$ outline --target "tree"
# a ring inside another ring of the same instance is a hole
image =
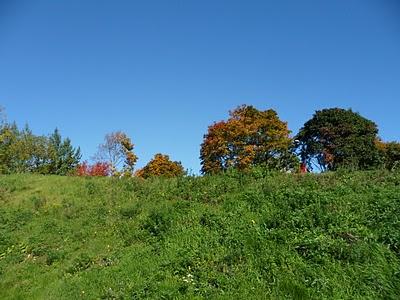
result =
[[[111,171],[110,166],[107,162],[96,162],[95,164],[91,165],[89,165],[86,161],[81,164],[79,164],[76,170],[76,175],[79,176],[107,176],[111,175]]]
[[[62,175],[66,175],[74,170],[78,165],[81,158],[80,148],[75,149],[71,144],[70,138],[62,139],[58,129],[56,128],[49,138],[49,147],[48,152],[50,158],[49,161],[48,172],[51,174]]]
[[[396,142],[383,142],[380,140],[376,140],[376,144],[380,152],[383,159],[383,163],[384,167],[390,170],[392,170],[396,168],[400,168],[400,143]]]
[[[7,151],[9,147],[10,142],[13,138],[12,139],[11,133],[7,125],[6,121],[6,117],[4,112],[4,108],[0,106],[0,174],[8,173],[7,172],[8,168],[7,163],[8,158],[7,153]]]
[[[23,130],[18,130],[15,124],[15,131],[16,137],[11,146],[10,147],[12,154],[8,156],[12,159],[12,163],[10,165],[10,170],[12,173],[35,172],[45,174],[49,173],[50,154],[49,147],[49,142],[47,137],[34,135],[27,124]]]
[[[230,118],[226,121],[221,121],[209,126],[208,130],[201,145],[200,157],[202,166],[201,172],[206,174],[219,172],[231,168],[246,169],[255,165],[265,165],[270,168],[279,169],[292,168],[297,163],[295,157],[289,149],[292,142],[289,136],[289,130],[286,122],[282,122],[275,111],[271,109],[264,111],[260,111],[252,106],[243,105],[230,112]]]
[[[305,123],[295,138],[297,150],[302,160],[307,163],[308,167],[311,169],[316,166],[322,171],[335,170],[341,167],[350,167],[358,169],[369,169],[379,165],[379,154],[375,142],[377,138],[378,129],[375,123],[352,111],[339,108],[331,108],[316,111],[312,118]]]
[[[155,176],[171,177],[184,176],[185,172],[180,162],[175,161],[171,161],[168,155],[164,155],[159,153],[154,155],[154,157],[146,166],[136,172],[136,176],[144,178],[147,178]]]
[[[48,138],[44,136],[36,136],[32,134],[26,138],[25,143],[30,150],[29,153],[28,158],[25,162],[26,167],[25,172],[34,172],[44,174],[49,174],[49,167],[51,160],[49,147]]]
[[[49,173],[48,167],[50,159],[49,154],[49,145],[47,137],[34,135],[27,125],[23,130],[19,130],[16,124],[5,124],[0,131],[0,173],[11,173],[36,172],[45,174]]]
[[[27,124],[23,130],[19,130],[15,122],[11,124],[7,123],[3,110],[0,106],[0,173],[11,173],[34,172],[45,174],[52,174],[65,175],[74,170],[79,162],[81,157],[80,150],[72,147],[70,139],[62,139],[57,128],[50,137],[42,136],[38,136],[34,135]]]
[[[132,175],[134,167],[138,158],[133,152],[134,145],[126,134],[120,131],[109,133],[105,137],[104,143],[99,145],[98,154],[97,152],[96,158],[109,163],[111,169],[112,175],[116,176],[121,174],[128,175]]]
[[[14,171],[13,166],[15,163],[18,154],[15,150],[15,145],[18,140],[19,136],[19,132],[17,127],[15,123],[11,124],[3,123],[0,129],[0,174],[11,173]]]

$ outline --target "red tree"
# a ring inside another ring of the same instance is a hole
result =
[[[76,173],[77,176],[110,176],[111,174],[111,167],[109,163],[105,162],[97,162],[92,165],[90,165],[86,162],[84,162],[78,166]]]

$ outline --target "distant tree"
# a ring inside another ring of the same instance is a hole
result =
[[[29,153],[28,158],[26,161],[26,168],[25,172],[34,172],[44,174],[49,174],[49,166],[51,161],[50,152],[51,152],[49,148],[48,138],[44,136],[37,136],[33,135],[28,136],[25,142],[28,146],[30,150]]]
[[[46,174],[48,173],[48,165],[50,160],[49,153],[49,146],[48,139],[43,136],[38,136],[34,135],[27,124],[23,130],[18,130],[15,124],[15,139],[10,147],[12,154],[8,154],[12,161],[10,165],[10,169],[12,173],[35,172]]]
[[[0,173],[10,173],[37,172],[45,174],[48,174],[49,154],[48,138],[41,136],[35,136],[27,126],[22,130],[18,129],[17,125],[14,123],[4,125],[0,130]]]
[[[9,173],[36,172],[44,174],[52,174],[65,175],[74,170],[79,162],[81,156],[79,148],[74,150],[69,139],[62,140],[58,130],[56,129],[53,134],[48,137],[34,135],[27,124],[23,130],[19,130],[15,122],[10,124],[6,120],[4,109],[0,108],[0,174]]]
[[[392,170],[396,168],[400,168],[400,143],[396,142],[381,142],[383,141],[377,139],[376,144],[380,152],[383,159],[383,163],[384,167],[390,170]]]
[[[85,162],[79,163],[76,169],[75,175],[78,176],[89,176],[89,167],[88,163],[84,161]]]
[[[200,156],[202,167],[201,171],[206,174],[219,172],[229,168],[246,169],[255,165],[264,165],[270,168],[282,170],[294,168],[298,163],[297,159],[290,150],[292,142],[286,122],[282,122],[275,111],[271,109],[264,111],[260,111],[252,106],[243,105],[230,112],[230,118],[226,121],[221,121],[210,126],[201,146]]]
[[[92,165],[90,165],[86,162],[82,162],[84,163],[79,164],[76,170],[76,175],[79,176],[109,176],[111,175],[111,171],[110,166],[107,162],[97,162]]]
[[[96,162],[96,163],[91,166],[90,165],[90,170],[89,172],[90,176],[109,176],[111,175],[111,171],[110,166],[107,162]]]
[[[311,169],[316,166],[322,171],[331,170],[335,170],[341,167],[350,167],[358,169],[368,169],[376,167],[379,163],[379,154],[375,141],[377,138],[378,129],[375,123],[350,110],[334,108],[317,111],[310,120],[305,123],[295,138],[297,150],[301,157]]]
[[[0,174],[11,173],[14,171],[14,165],[16,161],[18,154],[15,150],[15,145],[19,138],[19,131],[15,123],[11,124],[4,123],[0,128]]]
[[[58,129],[56,128],[50,136],[48,140],[49,146],[48,154],[50,158],[49,160],[48,171],[51,174],[62,175],[66,175],[74,170],[78,165],[81,158],[80,148],[75,149],[71,144],[70,138],[62,139]]]
[[[134,166],[138,158],[133,152],[134,145],[126,134],[120,131],[109,133],[105,137],[104,143],[99,145],[99,148],[97,153],[96,158],[102,161],[106,161],[110,166],[112,175],[116,176],[121,174],[126,175],[133,175]]]
[[[180,162],[175,161],[171,161],[168,155],[164,155],[159,153],[154,156],[154,157],[146,166],[136,172],[136,176],[144,178],[147,178],[155,176],[171,177],[184,176],[185,172]]]

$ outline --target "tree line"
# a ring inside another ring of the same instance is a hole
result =
[[[217,122],[210,126],[201,145],[200,157],[204,174],[214,173],[231,168],[246,169],[259,164],[268,168],[294,172],[303,164],[308,170],[329,171],[334,171],[340,168],[350,168],[356,170],[365,170],[379,168],[394,169],[400,164],[400,144],[396,142],[384,142],[379,138],[377,125],[372,121],[349,109],[333,108],[319,110],[315,112],[311,119],[307,121],[294,137],[290,137],[290,132],[286,122],[281,121],[276,112],[272,109],[261,111],[251,106],[243,105],[230,112],[229,120]]]
[[[290,172],[298,172],[301,167],[311,171],[333,171],[343,168],[361,170],[384,168],[392,170],[400,166],[400,142],[384,142],[378,137],[378,125],[350,109],[330,108],[316,111],[310,120],[306,122],[296,135],[292,136],[287,123],[281,120],[276,111],[270,109],[262,111],[248,105],[242,105],[231,111],[227,120],[216,122],[209,126],[200,148],[201,172],[205,174],[214,174],[231,169],[246,170],[256,166],[261,166],[269,169]],[[39,136],[32,133],[28,126],[20,130],[15,123],[8,123],[3,112],[0,108],[0,174],[31,172],[45,174],[88,176],[134,176],[144,178],[155,176],[175,177],[186,175],[185,170],[180,162],[171,160],[168,155],[157,153],[142,169],[134,170],[138,158],[134,152],[134,145],[126,133],[120,131],[106,134],[95,155],[92,164],[81,160],[81,152],[79,147],[75,148],[69,138],[62,138],[58,129],[48,136]]]

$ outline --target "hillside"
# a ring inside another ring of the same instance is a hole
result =
[[[0,299],[179,299],[196,298],[251,299],[320,299],[324,298],[345,299],[398,299],[400,288],[400,172],[394,173],[383,171],[312,175],[268,174],[258,169],[249,174],[229,173],[224,175],[192,178],[139,180],[135,179],[88,178],[30,175],[0,176]]]

